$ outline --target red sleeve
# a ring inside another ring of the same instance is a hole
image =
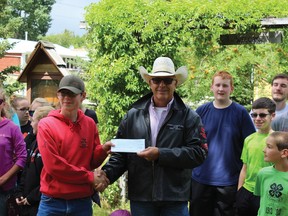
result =
[[[91,163],[91,167],[94,169],[97,168],[103,163],[107,156],[107,153],[103,150],[102,145],[101,146],[98,130],[96,126],[95,141],[95,146]]]

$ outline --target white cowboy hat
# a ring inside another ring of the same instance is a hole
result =
[[[176,72],[175,73],[175,69],[173,61],[170,58],[166,57],[158,57],[154,62],[153,66],[152,71],[151,73],[148,73],[146,69],[142,66],[139,67],[139,71],[141,76],[144,80],[146,82],[149,84],[149,81],[154,77],[164,77],[175,76],[175,77],[177,81],[177,86],[178,86],[185,82],[186,78],[187,78],[188,74],[187,68],[184,66],[181,67],[176,70]]]

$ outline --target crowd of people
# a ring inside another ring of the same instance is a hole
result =
[[[115,144],[111,140],[101,145],[97,126],[98,120],[95,111],[84,108],[82,103],[86,96],[84,81],[73,75],[67,75],[61,79],[57,93],[60,109],[55,109],[43,98],[36,98],[30,105],[27,97],[12,97],[10,106],[3,89],[0,93],[0,216],[9,216],[6,200],[13,196],[21,216],[73,215],[78,216],[88,216],[93,214],[92,203],[95,198],[99,201],[98,192],[102,192],[128,170],[128,198],[130,202],[130,210],[119,210],[110,214],[114,216],[128,215],[139,216],[255,216],[275,215],[280,216],[287,215],[288,188],[286,188],[288,176],[288,107],[286,102],[288,95],[288,74],[277,74],[272,81],[271,99],[263,96],[253,101],[250,113],[241,105],[230,99],[234,89],[233,76],[228,71],[217,71],[212,78],[210,90],[213,94],[213,101],[203,104],[194,111],[179,96],[175,90],[186,81],[188,74],[187,68],[183,66],[176,70],[173,61],[167,57],[159,57],[154,62],[151,73],[141,66],[139,70],[140,75],[150,88],[151,92],[137,100],[123,118],[118,128],[115,139],[145,140],[145,148],[139,152],[112,151]],[[101,166],[109,154],[108,160]]]

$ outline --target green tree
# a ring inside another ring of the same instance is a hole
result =
[[[287,42],[280,44],[221,46],[219,40],[221,34],[234,34],[255,33],[263,31],[260,20],[266,17],[287,17],[288,6],[285,2],[278,0],[229,0],[225,1],[213,0],[192,1],[188,0],[174,0],[170,1],[158,0],[105,0],[90,5],[87,9],[86,20],[90,29],[87,36],[91,62],[88,74],[88,91],[91,99],[98,101],[98,108],[97,112],[101,121],[106,123],[99,126],[104,140],[113,136],[123,116],[133,102],[149,90],[138,73],[138,67],[142,65],[150,71],[154,60],[159,56],[168,56],[174,60],[176,67],[186,64],[190,72],[188,81],[178,91],[188,103],[195,104],[207,98],[211,82],[211,77],[217,70],[227,70],[235,76],[235,86],[234,99],[244,105],[249,105],[253,97],[253,88],[256,84],[269,79],[276,73],[280,72],[287,67]]]
[[[182,54],[190,68],[190,81],[187,82],[185,88],[189,101],[195,101],[204,100],[207,95],[207,91],[211,84],[211,77],[217,70],[226,70],[232,73],[235,79],[235,89],[233,97],[236,101],[248,107],[252,102],[254,88],[264,84],[262,82],[270,82],[272,77],[276,74],[284,71],[287,66],[287,61],[283,61],[287,52],[287,39],[281,44],[250,44],[223,46],[219,45],[219,39],[221,34],[242,34],[274,31],[278,29],[263,29],[260,25],[260,19],[268,17],[287,17],[287,12],[280,9],[288,6],[280,2],[270,1],[244,1],[226,1],[221,3],[214,1],[202,11],[198,10],[198,14],[206,19],[199,19],[201,23],[200,26],[208,27],[201,30],[197,30],[192,32],[191,36],[195,41],[192,46],[183,48]],[[284,29],[284,35],[287,30]]]
[[[16,91],[24,89],[24,85],[20,83],[17,81],[12,80],[11,82],[9,79],[11,74],[20,70],[20,67],[16,66],[10,66],[0,71],[0,87],[5,89],[5,91],[9,96],[16,92]],[[12,46],[6,41],[1,41],[0,44],[0,58],[2,58],[4,56],[5,52],[5,50],[10,49],[8,48]]]
[[[48,35],[40,37],[41,40],[45,40],[62,46],[68,48],[72,46],[75,48],[80,48],[85,47],[85,36],[79,36],[74,34],[74,32],[65,29],[63,32],[64,33]]]
[[[0,38],[5,38],[12,37],[15,33],[20,27],[23,21],[22,20],[20,17],[13,17],[13,9],[7,2],[7,0],[1,0],[0,7]],[[4,50],[0,50],[1,54],[3,51]],[[0,48],[4,48],[3,46]]]
[[[99,101],[98,105],[99,115],[100,119],[105,119],[105,126],[103,125],[101,131],[110,138],[114,135],[116,129],[121,119],[131,104],[142,95],[148,92],[148,87],[142,80],[138,73],[138,68],[141,64],[150,70],[155,58],[162,55],[169,56],[175,61],[176,65],[180,65],[179,53],[178,49],[188,41],[181,40],[184,32],[185,18],[180,11],[185,10],[181,2],[149,1],[139,1],[129,0],[124,2],[108,0],[96,4],[88,9],[87,21],[90,28],[88,35],[89,46],[91,55],[91,65],[89,75],[90,80],[88,86],[90,98]],[[178,8],[179,12],[174,9]]]
[[[28,36],[30,40],[37,40],[38,36],[46,34],[51,24],[51,20],[50,13],[52,9],[52,6],[55,2],[55,0],[37,0],[39,1],[31,0],[22,1],[20,0],[7,0],[7,4],[3,11],[4,11],[4,15],[5,19],[0,20],[0,26],[4,26],[3,30],[8,28],[13,31],[8,31],[13,35],[9,35],[9,37],[13,37],[19,39],[24,39],[26,30],[28,32]],[[10,19],[15,20],[12,23]],[[12,24],[16,22],[16,25]]]
[[[11,37],[18,28],[20,28],[22,21],[19,17],[12,17],[12,11],[11,7],[7,4],[7,1],[1,1],[0,6],[0,38],[3,38],[0,42],[0,58],[2,58],[5,54],[6,50],[9,50],[14,45],[9,43],[5,38]],[[8,67],[1,71],[0,72],[0,86],[4,88],[7,94],[10,95],[16,91],[24,88],[23,84],[18,83],[20,82],[15,81],[11,82],[7,82],[10,75],[17,71],[21,70],[20,69],[19,67],[11,66],[13,67]]]
[[[1,0],[0,5],[0,38],[2,39],[0,42],[0,59],[5,55],[6,50],[10,49],[14,45],[9,43],[4,39],[11,37],[24,39],[25,31],[29,32],[29,39],[36,40],[39,35],[45,35],[49,28],[51,20],[50,15],[51,9],[56,0],[47,0],[35,1],[30,0],[26,1],[14,0]],[[9,76],[13,73],[20,70],[20,68],[16,66],[6,68],[0,72],[0,79],[1,85],[9,95],[20,89],[24,88],[23,84],[16,81],[8,81]]]
[[[0,71],[0,87],[3,87],[8,95],[12,95],[15,92],[24,88],[24,85],[19,83],[18,81],[9,81],[9,78],[11,74],[20,70],[20,67],[16,66],[10,66]],[[9,44],[7,40],[3,40],[1,41],[0,42],[0,58],[1,58],[5,55],[5,51],[9,49],[13,46],[13,44]]]

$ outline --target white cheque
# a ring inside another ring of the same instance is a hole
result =
[[[112,139],[111,141],[115,146],[111,148],[111,151],[114,152],[133,153],[136,153],[141,151],[145,149],[145,139]]]

